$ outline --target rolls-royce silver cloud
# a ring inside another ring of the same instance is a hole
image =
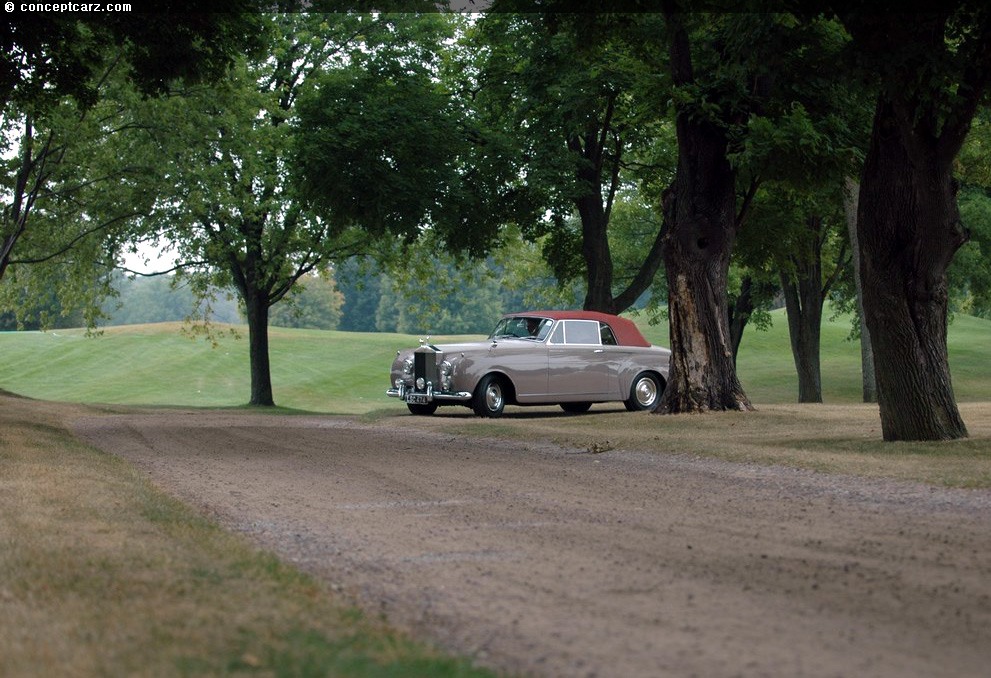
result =
[[[389,396],[403,400],[412,414],[431,415],[442,405],[468,406],[480,417],[499,417],[507,405],[541,405],[556,404],[569,413],[584,413],[596,402],[623,402],[629,411],[654,409],[664,390],[668,374],[670,350],[650,344],[631,320],[619,316],[587,311],[540,311],[504,315],[486,341],[435,345],[423,340],[418,348],[399,351],[391,369]]]

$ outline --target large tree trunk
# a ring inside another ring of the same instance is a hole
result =
[[[748,410],[753,408],[736,375],[729,330],[727,285],[730,257],[737,229],[735,209],[735,174],[727,158],[727,139],[723,129],[689,110],[678,110],[676,121],[679,152],[670,227],[664,238],[664,258],[669,290],[670,347],[672,352],[667,385],[656,410],[661,413],[703,412],[710,410]],[[678,14],[668,10],[671,65],[674,82],[678,85],[690,85],[694,79],[688,33]]]
[[[657,411],[664,413],[699,412],[710,410],[748,410],[752,407],[736,375],[729,329],[727,283],[730,255],[735,236],[735,212],[734,175],[726,157],[726,140],[722,131],[704,122],[690,121],[683,116],[678,121],[680,156],[677,176],[673,223],[665,238],[665,262],[669,291],[670,346],[672,353],[668,382]]]
[[[677,217],[666,239],[665,262],[668,284],[668,315],[670,323],[671,360],[667,386],[657,408],[661,413],[702,412],[709,410],[748,410],[752,408],[736,374],[729,328],[727,280],[734,230],[733,190],[721,191],[710,183],[718,176],[729,174],[729,186],[732,186],[732,174],[723,154],[724,171],[720,171],[718,157],[711,157],[697,168],[697,172],[685,171],[679,166]]]
[[[909,102],[893,103],[882,96],[876,112],[871,144],[866,160],[859,199],[858,229],[864,310],[874,350],[882,429],[885,441],[957,439],[968,435],[952,391],[946,344],[948,291],[946,270],[958,248],[966,241],[967,235],[961,226],[952,171],[953,153],[948,153],[941,145],[917,133],[911,122],[917,114]]]
[[[860,249],[857,231],[857,219],[859,183],[851,179],[846,182],[844,195],[846,218],[854,264],[854,275],[859,321],[861,355],[862,389],[863,403],[877,403],[877,387],[873,352],[869,330],[864,312],[862,284],[860,266]]]
[[[246,308],[249,336],[249,354],[251,381],[251,396],[249,404],[253,406],[274,406],[274,402],[271,378],[268,331],[269,325],[269,302],[264,294],[250,293],[243,295]]]

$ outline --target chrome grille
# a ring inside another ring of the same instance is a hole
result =
[[[421,376],[426,382],[436,385],[438,384],[438,375],[436,361],[436,354],[432,351],[418,351],[414,353],[414,385]],[[414,390],[421,391],[421,389],[414,387]],[[425,387],[422,391],[426,391]]]

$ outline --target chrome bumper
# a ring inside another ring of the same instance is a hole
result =
[[[471,400],[472,396],[471,392],[438,392],[433,390],[433,385],[428,383],[427,388],[425,392],[416,392],[403,385],[398,388],[393,388],[386,391],[386,396],[399,398],[409,403],[422,404],[426,404],[435,401],[466,402]]]

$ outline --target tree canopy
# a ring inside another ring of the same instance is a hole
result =
[[[222,11],[203,12],[200,3],[182,0],[166,3],[146,3],[141,12],[98,13],[56,12],[8,12],[0,27],[0,106],[12,102],[33,108],[69,96],[85,107],[99,100],[98,78],[105,69],[106,55],[111,51],[127,65],[128,76],[143,94],[162,94],[179,78],[188,82],[220,78],[237,54],[258,49],[264,44],[259,11],[262,4],[252,0],[226,0]]]
[[[237,54],[261,45],[260,18],[252,3],[235,0],[229,7],[243,11],[232,13],[195,13],[187,3],[172,3],[153,14],[130,13],[106,14],[8,12],[0,29],[0,131],[3,156],[0,196],[0,295],[22,315],[32,306],[24,296],[59,294],[64,312],[85,305],[87,322],[92,325],[99,312],[99,298],[109,292],[109,273],[117,251],[136,236],[133,227],[137,218],[147,212],[157,189],[153,161],[136,151],[137,128],[128,117],[141,98],[160,95],[179,82],[200,82],[219,78]]]
[[[202,291],[230,284],[244,302],[252,342],[253,404],[273,403],[265,336],[270,310],[300,279],[354,254],[376,253],[396,266],[395,282],[417,275],[446,275],[464,257],[493,263],[522,239],[527,257],[538,249],[568,298],[580,282],[586,308],[617,312],[629,308],[652,287],[666,293],[673,362],[660,410],[669,413],[752,407],[733,367],[742,322],[755,307],[753,292],[776,278],[788,302],[804,399],[815,400],[815,337],[824,301],[853,245],[863,288],[863,313],[876,346],[882,422],[886,439],[953,438],[967,435],[953,398],[945,346],[947,312],[957,301],[981,313],[991,306],[987,254],[986,102],[991,79],[991,12],[980,3],[961,0],[924,14],[904,16],[878,11],[869,3],[815,3],[784,12],[694,11],[678,1],[621,3],[608,13],[587,2],[497,0],[483,17],[388,12],[391,2],[362,13],[329,1],[306,13],[170,16],[142,25],[136,16],[101,20],[44,16],[33,33],[19,14],[2,29],[7,50],[0,62],[5,174],[0,278],[14,262],[66,261],[83,268],[145,238],[165,237],[176,245],[184,275]],[[848,184],[859,178],[857,226],[847,245]],[[13,299],[46,276],[18,266]],[[78,271],[61,275],[71,285],[82,279]]]

